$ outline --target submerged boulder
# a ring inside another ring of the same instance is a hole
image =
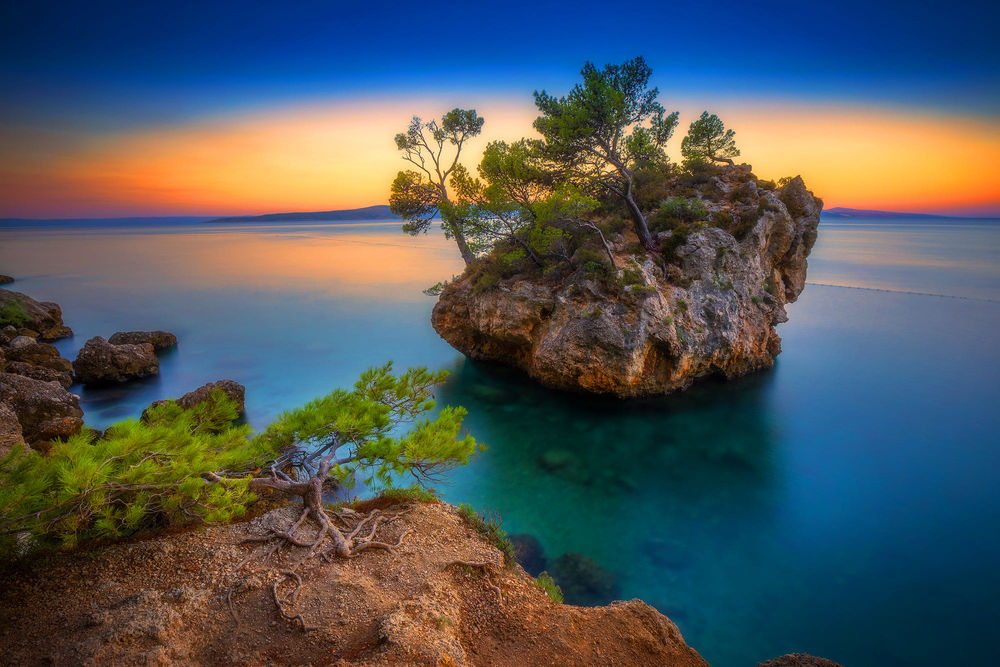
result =
[[[18,374],[8,373],[0,373],[0,403],[4,404],[15,414],[20,425],[24,441],[36,448],[44,448],[45,444],[58,437],[67,437],[80,431],[83,425],[83,412],[80,408],[78,397],[68,392],[56,382],[48,382]]]
[[[174,334],[164,331],[132,331],[128,332],[118,332],[112,335],[107,341],[113,345],[128,344],[142,344],[147,343],[153,345],[155,351],[159,352],[177,344],[177,338]]]
[[[555,560],[548,568],[548,572],[563,592],[565,603],[582,606],[595,606],[608,604],[619,597],[620,589],[615,575],[606,570],[591,558],[575,552],[567,552]]]
[[[0,289],[0,311],[3,315],[0,324],[8,324],[14,326],[21,333],[34,332],[40,340],[48,341],[73,336],[72,330],[63,324],[62,313],[59,305],[51,302],[39,302],[24,294],[6,289]]]
[[[158,374],[159,364],[152,343],[113,345],[101,336],[88,340],[72,364],[78,381],[87,384],[124,382],[132,379],[146,377]]]
[[[842,667],[840,664],[828,659],[818,657],[803,653],[796,653],[794,654],[787,654],[767,661],[763,663],[758,663],[758,667]]]
[[[433,328],[456,349],[473,359],[496,361],[518,367],[543,384],[561,389],[627,397],[663,394],[683,389],[700,377],[715,376],[733,377],[771,367],[781,345],[774,326],[787,320],[785,305],[795,300],[805,286],[806,259],[816,239],[822,202],[808,191],[799,176],[780,188],[758,188],[748,164],[724,168],[697,188],[688,187],[688,194],[699,199],[707,219],[658,233],[664,261],[636,249],[636,237],[629,229],[613,240],[612,249],[619,270],[594,271],[578,258],[573,267],[544,274],[518,275],[487,286],[476,282],[475,266],[442,290],[432,315]]]
[[[546,569],[547,559],[541,542],[534,535],[523,533],[510,535],[509,539],[513,546],[515,560],[527,572],[533,576],[537,576]]]

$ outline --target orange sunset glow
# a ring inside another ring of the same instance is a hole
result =
[[[454,100],[413,100],[296,105],[83,137],[36,128],[6,127],[7,156],[0,168],[0,195],[6,216],[227,215],[353,208],[386,202],[391,177],[404,166],[391,140],[415,112],[428,119],[459,103]],[[682,105],[680,127],[667,152],[679,160],[679,138],[704,105],[721,114],[736,131],[743,157],[762,177],[773,178],[800,173],[827,205],[907,211],[976,213],[1000,206],[1000,176],[982,166],[1000,161],[1000,126],[980,119],[858,107],[831,108],[774,103],[701,105],[694,101]],[[484,134],[469,145],[463,161],[473,167],[487,141],[531,136],[536,111],[530,102],[467,99],[460,104],[476,107],[486,119]]]

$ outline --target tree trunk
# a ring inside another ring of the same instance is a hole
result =
[[[652,252],[659,252],[650,233],[644,217],[641,212],[631,193],[631,184],[629,184],[624,196],[627,205],[634,224],[634,227],[640,242],[646,249]]]
[[[467,267],[475,258],[475,255],[468,246],[463,233],[457,226],[453,225],[452,232],[464,261]]]

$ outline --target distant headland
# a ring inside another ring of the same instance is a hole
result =
[[[206,221],[212,223],[267,222],[327,221],[382,220],[386,219],[399,220],[400,218],[392,213],[388,205],[376,205],[360,208],[328,211],[279,213],[251,216],[239,216],[218,218]]]

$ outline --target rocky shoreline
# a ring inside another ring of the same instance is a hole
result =
[[[74,361],[63,358],[51,341],[73,336],[72,329],[64,324],[60,305],[50,302],[39,302],[20,292],[0,289],[0,381],[0,457],[20,443],[44,451],[53,440],[67,438],[80,432],[84,424],[78,396],[70,391],[74,384],[120,383],[157,374],[159,370],[158,353],[177,344],[176,336],[164,331],[142,332],[117,332],[107,340],[99,336],[88,340]]]

